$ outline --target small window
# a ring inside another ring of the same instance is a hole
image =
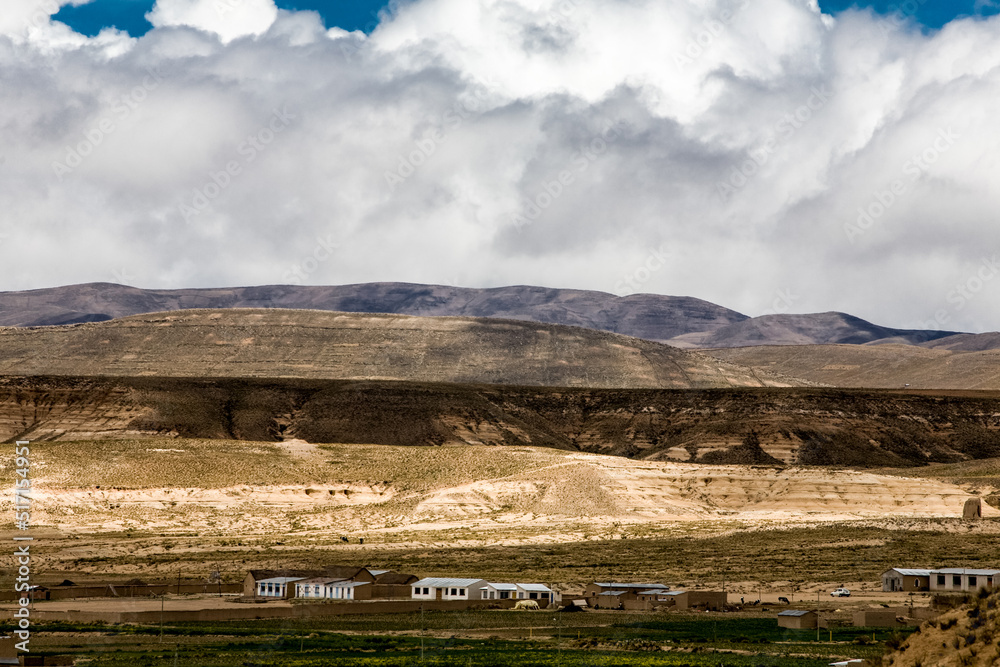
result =
[[[466,589],[460,589],[459,591],[459,595],[464,596],[466,595]]]
[[[953,586],[957,586],[960,587],[962,582],[961,577],[960,575],[953,575]]]
[[[977,586],[977,577],[975,576],[969,576],[969,586],[972,587]]]
[[[937,575],[937,585],[940,586],[944,586],[946,581],[946,579],[945,575]]]
[[[532,592],[532,593],[529,594],[530,599],[538,599],[537,597],[537,593]]]

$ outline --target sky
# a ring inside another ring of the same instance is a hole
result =
[[[144,17],[152,8],[155,0],[94,0],[85,4],[64,6],[55,18],[83,34],[93,36],[106,27],[115,27],[137,37],[145,34],[153,27]],[[369,34],[379,24],[379,12],[388,5],[382,0],[292,0],[276,2],[277,8],[289,10],[311,10],[319,13],[326,27],[339,27],[349,31],[360,30]],[[903,6],[902,11],[911,15],[924,27],[936,29],[959,17],[988,15],[999,11],[995,3],[978,0],[926,0],[922,2],[915,0],[911,9]],[[897,11],[903,3],[892,0],[881,0],[875,3],[838,0],[826,0],[818,5],[825,12],[834,14],[850,8],[868,7],[885,14]]]
[[[483,287],[516,284],[695,296],[750,314],[840,310],[890,326],[973,331],[1000,330],[1000,188],[996,187],[1000,162],[1000,23],[995,2],[948,3],[912,0],[897,7],[818,4],[813,0],[407,0],[381,10],[356,3],[256,0],[100,0],[72,8],[59,0],[17,0],[0,22],[0,291],[88,282],[114,282],[153,288],[400,281]]]

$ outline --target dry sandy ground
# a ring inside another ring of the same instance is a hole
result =
[[[646,461],[527,447],[404,448],[354,445],[314,445],[306,442],[250,443],[174,439],[160,443],[153,441],[80,443],[78,447],[102,446],[101,456],[86,455],[71,443],[36,443],[34,453],[36,505],[32,522],[69,534],[87,535],[132,530],[170,535],[194,531],[216,535],[364,534],[376,542],[432,543],[440,531],[466,529],[500,543],[573,541],[614,528],[640,537],[643,530],[663,526],[771,525],[866,519],[959,517],[969,492],[943,481],[844,470],[701,465]],[[6,517],[13,514],[9,496],[0,505]],[[1000,512],[984,504],[986,516],[998,516]]]

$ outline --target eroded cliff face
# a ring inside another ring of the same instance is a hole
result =
[[[790,389],[736,389],[699,391],[568,389],[392,382],[259,379],[0,377],[0,438],[59,441],[161,437],[220,438],[263,442],[301,439],[316,443],[358,443],[388,445],[525,445],[626,456],[630,458],[696,462],[710,452],[712,463],[740,463],[737,448],[751,429],[758,434],[763,451],[789,465],[911,466],[1000,456],[1000,395],[912,394],[856,390]]]

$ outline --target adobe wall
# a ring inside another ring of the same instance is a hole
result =
[[[425,611],[463,611],[471,608],[486,609],[511,609],[517,600],[465,601],[441,601],[391,600],[385,601],[345,602],[337,603],[303,603],[290,606],[261,604],[243,605],[233,608],[175,611],[165,610],[162,615],[164,622],[199,622],[291,618],[306,618],[358,614],[410,613],[419,612],[422,606]],[[66,621],[86,623],[103,621],[109,623],[158,623],[161,617],[161,611],[125,612],[47,611],[42,607],[36,607],[33,616],[42,621]]]

